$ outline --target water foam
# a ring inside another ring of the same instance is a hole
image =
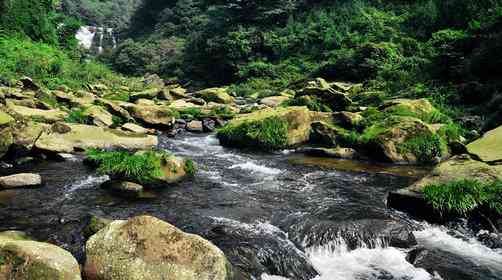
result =
[[[92,46],[94,38],[96,34],[95,30],[91,30],[91,27],[87,26],[82,26],[77,32],[75,36],[77,40],[78,40],[80,45],[86,49],[90,49]]]
[[[383,246],[377,242],[377,246],[371,249],[365,246],[354,250],[350,250],[344,240],[340,238],[328,244],[318,247],[306,249],[310,260],[320,275],[313,280],[343,280],[366,279],[390,279],[413,280],[429,280],[433,277],[423,269],[417,268],[406,261],[406,253],[396,248]]]
[[[109,180],[109,176],[105,175],[101,176],[91,175],[90,176],[70,184],[64,188],[68,189],[67,190],[65,194],[65,198],[69,198],[76,190],[94,187],[103,183]]]
[[[432,226],[428,225],[423,230],[414,232],[414,234],[419,244],[427,248],[435,248],[443,250],[468,259],[477,264],[486,266],[502,271],[502,254],[485,246],[474,238],[470,238],[462,239],[454,237],[448,234],[447,229],[443,227]]]

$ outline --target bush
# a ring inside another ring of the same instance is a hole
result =
[[[84,114],[85,110],[84,108],[76,108],[70,111],[68,116],[65,120],[66,122],[71,123],[84,124],[91,125],[92,123],[92,118],[89,117]]]
[[[419,134],[407,140],[397,148],[402,152],[409,152],[413,154],[417,157],[418,163],[423,164],[432,164],[437,162],[437,159],[442,157],[447,149],[446,144],[443,139],[439,135],[435,134]]]
[[[482,183],[476,180],[457,180],[445,184],[429,185],[424,188],[423,191],[425,198],[432,206],[442,214],[449,213],[455,213],[465,216],[482,207],[486,207],[502,216],[502,182],[498,181],[491,183]]]

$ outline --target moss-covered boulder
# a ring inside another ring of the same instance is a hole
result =
[[[87,280],[123,280],[127,279],[134,280],[144,279],[155,280],[171,279],[184,280],[226,280],[232,277],[231,267],[223,252],[210,242],[199,236],[185,233],[173,226],[159,219],[148,216],[138,216],[125,221],[121,220],[112,222],[89,239],[86,244],[86,252],[85,275]]]
[[[60,102],[65,103],[71,106],[82,107],[86,107],[92,105],[97,99],[97,97],[93,94],[89,92],[81,90],[78,91],[73,93],[65,91],[56,90],[51,92],[51,93],[55,98],[56,96],[56,100]]]
[[[237,147],[244,147],[268,150],[281,149],[298,145],[307,142],[310,136],[310,126],[312,121],[310,111],[305,107],[288,107],[286,108],[266,109],[247,114],[243,114],[232,120],[228,124],[218,131],[217,135],[221,143],[226,146]]]
[[[502,180],[502,165],[490,165],[484,162],[476,160],[469,155],[463,154],[452,158],[437,165],[429,174],[410,186],[390,193],[388,197],[388,205],[396,209],[405,211],[415,216],[432,221],[442,221],[444,217],[429,203],[426,200],[423,193],[425,188],[429,186],[445,186],[452,182],[458,182],[463,180],[472,181],[477,181],[483,183],[491,183]],[[463,195],[461,191],[458,195]]]
[[[99,100],[98,98],[98,103],[111,113],[114,115],[120,116],[123,119],[127,121],[134,121],[134,120],[126,108],[123,107],[129,108],[133,106],[134,106],[134,104],[125,102],[120,103],[120,102],[100,98]],[[130,104],[129,106],[127,105]]]
[[[494,163],[502,163],[502,126],[487,132],[479,139],[467,145],[467,151],[479,159],[485,162]]]
[[[110,129],[93,126],[78,124],[67,124],[71,129],[69,132],[63,133],[52,131],[43,131],[35,144],[38,149],[55,152],[70,153],[91,148],[111,149],[115,148],[130,149],[149,149],[154,147],[158,144],[158,140],[156,136],[125,132],[120,130]]]
[[[298,99],[305,96],[310,96],[315,98],[324,105],[328,106],[331,110],[336,111],[344,110],[353,103],[348,94],[336,90],[331,87],[329,83],[319,77],[318,79],[308,82],[307,82],[305,86],[296,92],[295,99]]]
[[[142,90],[144,91],[134,93],[130,95],[130,100],[133,101],[140,99],[153,99],[159,96],[162,91],[160,88],[149,88],[151,89]]]
[[[74,257],[68,252],[56,246],[46,243],[38,242],[29,240],[26,236],[9,232],[4,233],[0,233],[0,279],[33,280],[81,280],[80,268]]]
[[[348,133],[345,129],[328,122],[322,121],[312,122],[311,129],[310,142],[314,144],[318,144],[327,147],[335,147],[340,144],[344,145],[348,143],[343,143],[343,140]]]
[[[230,104],[235,102],[234,98],[229,94],[228,93],[226,88],[209,88],[197,92],[193,95],[196,97],[202,98],[203,99],[207,102],[214,102],[224,104]]]
[[[83,116],[87,117],[91,119],[94,125],[105,128],[109,127],[113,125],[113,115],[111,114],[101,106],[93,105],[94,106],[87,107],[83,112]]]
[[[392,115],[407,116],[418,118],[423,121],[427,123],[434,123],[441,122],[444,118],[440,111],[433,106],[427,99],[424,98],[420,99],[396,99],[385,102],[379,109],[381,111]]]
[[[167,184],[175,183],[195,174],[195,164],[190,160],[178,157],[163,151],[140,151],[133,153],[126,151],[105,151],[97,149],[91,149],[87,151],[87,162],[90,162],[97,166],[100,173],[108,175],[114,180],[127,181],[142,184],[146,186],[164,186]]]
[[[402,164],[431,164],[436,163],[448,155],[448,149],[445,142],[429,125],[414,117],[394,116],[389,117],[374,124],[366,128],[359,140],[364,145],[366,145],[372,155],[379,159]]]

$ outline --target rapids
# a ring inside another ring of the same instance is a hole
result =
[[[81,232],[90,214],[117,219],[123,219],[134,215],[149,214],[170,222],[185,231],[198,234],[210,240],[223,250],[233,265],[238,279],[275,280],[361,280],[365,279],[386,280],[407,280],[446,279],[457,280],[480,279],[502,279],[502,252],[485,247],[470,234],[418,221],[386,207],[386,196],[388,192],[408,185],[428,170],[339,160],[324,160],[286,152],[270,154],[222,148],[214,135],[200,135],[186,134],[175,138],[160,137],[160,147],[181,156],[191,157],[198,165],[200,171],[193,179],[165,189],[150,191],[149,199],[132,200],[116,197],[99,187],[107,178],[84,166],[81,159],[63,162],[43,162],[0,171],[0,175],[24,171],[39,172],[45,180],[45,186],[37,189],[8,190],[0,192],[0,231],[13,229],[26,231],[39,240],[52,242],[72,252],[79,261],[83,261],[85,239]]]

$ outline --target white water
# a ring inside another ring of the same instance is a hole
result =
[[[70,184],[65,187],[67,189],[65,193],[65,198],[70,198],[76,190],[78,190],[88,188],[93,188],[109,180],[109,178],[107,175],[99,176],[93,175],[89,176],[77,181]]]
[[[90,49],[92,46],[94,38],[96,34],[95,30],[92,30],[90,26],[83,26],[77,31],[76,35],[76,39],[79,41],[79,45],[85,48],[86,49]]]
[[[79,45],[88,50],[92,48],[96,42],[96,36],[100,36],[97,39],[97,49],[99,54],[102,53],[105,48],[109,48],[114,49],[117,45],[117,40],[115,36],[112,28],[108,28],[91,26],[82,26],[77,32],[75,36],[78,41],[79,41]],[[111,46],[105,46],[104,43],[105,37],[111,39]]]
[[[254,162],[248,161],[247,162],[233,165],[228,168],[231,169],[240,169],[245,171],[249,171],[252,173],[261,173],[267,175],[276,175],[281,174],[282,170],[274,168],[272,168],[262,165],[260,165]]]
[[[473,238],[462,239],[456,238],[448,234],[445,227],[426,226],[425,230],[413,232],[419,244],[427,248],[437,248],[454,254],[470,260],[471,261],[476,264],[485,266],[502,271],[502,252],[498,252],[485,246]]]

